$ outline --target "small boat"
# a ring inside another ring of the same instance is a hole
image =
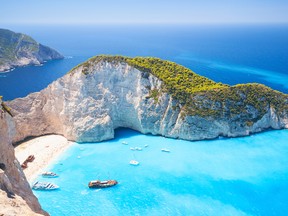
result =
[[[136,166],[140,164],[138,161],[134,160],[130,160],[129,164],[130,162],[130,165],[132,165]]]
[[[135,150],[140,151],[142,151],[142,148],[140,147],[135,147]]]
[[[91,188],[105,188],[114,186],[118,184],[119,183],[115,180],[107,180],[103,181],[97,180],[93,180],[95,181],[91,181],[88,183],[88,187]]]
[[[147,148],[149,145],[147,144],[143,147]]]
[[[40,182],[39,181],[35,182],[32,186],[32,189],[37,190],[55,190],[59,188],[60,187],[54,184],[45,182]]]
[[[125,141],[123,141],[122,144],[127,145],[129,144]]]
[[[170,150],[166,148],[162,148],[161,151],[164,152],[170,152]]]
[[[135,151],[135,148],[134,147],[130,147],[130,150]]]
[[[42,172],[42,177],[51,178],[55,178],[59,176],[55,173],[51,172],[44,172],[43,174]]]

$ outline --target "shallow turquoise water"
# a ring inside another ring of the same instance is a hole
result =
[[[50,165],[50,170],[58,173],[61,177],[50,180],[62,188],[57,191],[45,192],[34,191],[44,209],[48,211],[52,216],[65,215],[83,215],[87,216],[102,215],[231,215],[288,215],[288,207],[287,203],[288,191],[288,130],[272,131],[243,138],[231,139],[219,139],[212,141],[191,142],[166,138],[157,136],[142,135],[134,131],[123,129],[117,131],[116,139],[105,142],[89,144],[75,144],[54,164]],[[99,179],[116,179],[119,183],[116,187],[104,189],[89,189],[87,185],[89,180]],[[129,165],[131,158],[139,161],[140,165],[136,167]],[[130,147],[143,147],[143,151],[131,151]],[[172,151],[168,153],[161,152],[160,148],[168,148]],[[123,145],[121,141],[127,141],[129,145]],[[145,144],[149,144],[148,148],[144,148]],[[40,176],[38,180],[44,180]]]

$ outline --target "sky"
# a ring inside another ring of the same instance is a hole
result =
[[[178,24],[201,23],[288,23],[288,0],[100,0],[10,0],[0,0],[0,25],[7,24],[89,24],[110,23],[115,24],[119,23],[150,24]]]

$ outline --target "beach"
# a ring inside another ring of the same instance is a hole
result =
[[[50,170],[46,170],[47,166],[57,159],[58,157],[74,143],[69,141],[64,137],[59,135],[46,135],[29,140],[22,143],[15,148],[15,155],[18,160],[21,164],[26,160],[29,155],[34,155],[35,157],[34,161],[28,163],[28,167],[24,170],[27,180],[30,182],[36,179],[38,175],[44,172]]]

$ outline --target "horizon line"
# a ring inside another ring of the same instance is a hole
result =
[[[283,25],[288,24],[288,21],[274,22],[276,21],[268,21],[266,22],[263,21],[259,22],[73,22],[75,23],[69,22],[60,22],[62,23],[56,22],[14,22],[8,23],[0,22],[0,26],[4,25],[45,25],[64,26],[62,25],[71,26],[77,26],[81,25],[85,26],[90,25],[268,25]]]

